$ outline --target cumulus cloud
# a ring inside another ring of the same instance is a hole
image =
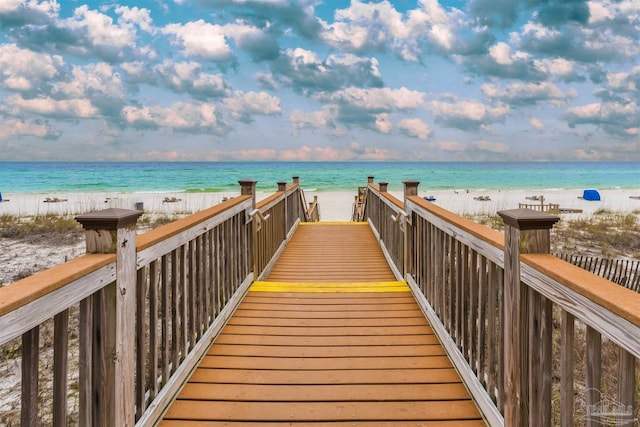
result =
[[[543,131],[545,127],[541,120],[537,118],[531,118],[529,124],[530,122],[531,127],[535,129],[537,131]]]
[[[322,27],[318,18],[314,16],[313,2],[306,0],[199,0],[200,5],[207,7],[216,12],[223,8],[232,10],[245,19],[252,21],[255,26],[266,25],[266,23],[280,27],[280,31],[282,32],[292,29],[298,34],[305,38],[313,40],[317,39]]]
[[[231,97],[224,99],[223,103],[229,115],[236,120],[248,123],[252,121],[253,115],[280,115],[282,111],[279,98],[271,95],[265,92],[248,92],[236,91]]]
[[[60,8],[60,4],[55,1],[21,0],[3,0],[0,4],[0,28],[5,27],[17,27],[25,25],[35,25],[47,23],[53,19],[59,14]]]
[[[115,12],[120,16],[117,23],[126,25],[129,24],[135,24],[143,30],[150,33],[155,31],[153,27],[153,22],[150,16],[150,10],[145,8],[119,6],[115,8]]]
[[[565,94],[553,83],[545,82],[541,83],[516,83],[510,84],[505,90],[494,85],[486,84],[481,87],[483,94],[492,101],[500,101],[512,105],[535,105],[544,102],[548,102],[553,105],[557,106],[565,104],[571,99],[576,96],[575,90],[571,90]]]
[[[640,110],[635,102],[618,103],[616,102],[604,102],[587,104],[567,109],[564,115],[564,117],[571,128],[580,125],[589,124],[600,127],[608,133],[616,136],[635,137],[637,134],[638,123],[640,123]]]
[[[398,89],[382,88],[376,88],[366,89],[351,87],[331,93],[323,93],[316,95],[317,99],[351,107],[369,111],[386,112],[393,110],[406,110],[418,108],[424,103],[424,94],[418,91],[410,90],[404,87]]]
[[[212,61],[228,61],[234,59],[235,55],[229,41],[233,41],[236,46],[249,52],[255,60],[276,59],[279,49],[275,38],[261,29],[247,24],[240,20],[224,25],[211,24],[201,19],[183,24],[170,24],[162,29],[163,33],[173,37],[173,44],[181,47],[183,55],[196,57]]]
[[[225,132],[226,128],[225,124],[220,121],[216,107],[212,104],[208,103],[188,102],[177,102],[168,107],[157,106],[145,106],[141,107],[133,106],[127,106],[122,109],[122,118],[124,122],[138,129],[167,127],[176,132],[199,133],[212,132],[217,134],[221,134]]]
[[[173,43],[181,47],[184,55],[189,55],[213,61],[225,61],[230,59],[233,55],[232,50],[227,41],[222,27],[208,23],[201,19],[200,20],[183,24],[172,24],[168,25],[162,29],[163,33],[174,37]]]
[[[314,52],[301,48],[289,49],[272,65],[273,75],[277,75],[280,81],[296,91],[305,93],[321,91],[331,91],[354,85],[362,87],[379,87],[383,85],[382,78],[378,68],[378,61],[374,58],[362,58],[350,54],[330,55],[323,60]]]
[[[435,0],[420,0],[417,8],[404,15],[398,12],[390,2],[386,1],[374,3],[366,3],[356,0],[347,8],[335,10],[335,22],[325,25],[323,38],[328,44],[344,50],[360,53],[369,52],[383,52],[392,51],[404,60],[419,62],[423,53],[430,50],[443,51],[451,51],[456,41],[455,20],[456,12],[448,12]]]
[[[635,57],[640,51],[637,42],[637,37],[631,37],[611,31],[603,31],[575,24],[566,26],[562,31],[548,27],[536,22],[530,22],[524,26],[517,39],[522,49],[534,54],[563,57],[569,60],[586,63],[596,63],[602,61],[622,61]]]
[[[11,91],[14,91],[32,95],[39,91],[46,90],[55,76],[61,73],[64,62],[62,56],[38,53],[25,49],[20,49],[14,44],[5,44],[0,46],[0,88]]]
[[[16,136],[33,136],[44,139],[58,139],[61,134],[60,130],[56,129],[47,122],[39,120],[38,121],[26,120],[10,119],[5,121],[0,120],[0,140]]]
[[[221,74],[214,75],[204,72],[201,64],[193,61],[187,62],[174,62],[166,60],[163,63],[156,65],[153,70],[162,82],[173,91],[177,93],[188,93],[196,99],[205,99],[226,96],[230,94],[229,86]]]
[[[312,128],[322,128],[333,127],[333,121],[336,117],[336,110],[331,106],[324,106],[321,111],[309,112],[305,112],[300,110],[296,110],[289,116],[289,120],[295,129]]]
[[[256,72],[253,76],[254,80],[264,88],[270,90],[277,90],[279,87],[278,83],[275,78],[275,76],[271,73]]]
[[[498,42],[488,48],[487,54],[470,56],[464,59],[463,62],[473,73],[483,76],[491,76],[522,80],[540,80],[544,78],[544,73],[534,65],[533,59],[529,53],[519,50],[514,51],[510,45],[504,42]]]
[[[431,128],[423,121],[418,118],[413,118],[411,119],[404,119],[398,122],[396,126],[400,129],[404,131],[405,134],[424,140],[428,139],[432,132]]]
[[[10,114],[15,115],[20,115],[26,113],[32,113],[44,116],[58,118],[94,118],[98,113],[98,109],[92,105],[90,100],[86,99],[64,99],[60,100],[49,97],[43,97],[26,99],[19,96],[11,96],[7,98],[7,103],[10,109]]]
[[[39,25],[24,25],[13,30],[11,34],[20,46],[41,50],[45,47],[53,52],[66,53],[84,58],[96,56],[105,61],[114,63],[124,61],[147,50],[144,47],[137,45],[137,28],[128,18],[114,23],[113,17],[98,11],[91,9],[86,4],[78,7],[74,10],[72,16],[62,19],[58,16],[49,16],[46,22]]]
[[[476,130],[497,122],[503,122],[510,110],[509,105],[499,104],[492,106],[488,106],[478,101],[474,100],[450,101],[446,100],[444,101],[431,101],[427,102],[425,107],[434,115],[436,122],[440,123],[448,127],[456,128],[464,130]]]

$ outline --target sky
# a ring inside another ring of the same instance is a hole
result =
[[[640,161],[640,0],[421,0],[417,1],[265,0],[140,0],[136,1],[38,0],[0,0],[0,161],[386,161]]]

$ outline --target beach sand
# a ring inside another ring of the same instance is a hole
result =
[[[28,216],[49,214],[74,215],[110,208],[120,208],[135,209],[141,206],[146,213],[157,215],[168,215],[193,213],[222,202],[226,198],[238,196],[239,192],[220,193],[62,193],[40,194],[3,194],[6,201],[0,203],[0,215]],[[640,210],[640,200],[631,197],[640,197],[640,189],[599,190],[601,201],[589,201],[581,199],[582,192],[578,190],[478,190],[471,191],[461,190],[432,191],[426,192],[418,190],[421,197],[433,196],[437,205],[458,214],[494,214],[498,211],[518,208],[518,203],[539,204],[540,202],[529,198],[543,196],[545,204],[552,203],[559,204],[561,208],[582,210],[582,214],[568,214],[571,218],[591,216],[595,211],[602,210],[627,213]],[[314,195],[318,197],[322,221],[350,221],[356,189],[352,192],[305,192],[306,202],[312,202]],[[272,193],[258,193],[256,197],[259,201]],[[402,193],[389,192],[396,197],[402,199]]]
[[[29,216],[50,214],[67,215],[77,215],[107,208],[121,208],[134,209],[139,206],[151,217],[182,217],[220,203],[226,198],[239,196],[238,193],[100,193],[12,194],[3,195],[6,201],[0,203],[0,215]],[[472,191],[458,190],[419,192],[422,197],[432,196],[436,199],[434,203],[457,214],[476,216],[495,215],[497,211],[518,208],[519,203],[540,203],[526,198],[543,195],[545,203],[558,203],[562,209],[582,209],[582,213],[561,214],[561,218],[568,220],[583,218],[588,219],[595,211],[604,210],[621,213],[640,213],[640,200],[631,197],[640,196],[640,190],[600,190],[601,201],[589,201],[579,198],[583,194],[577,190],[556,190],[534,191],[517,190],[501,191]],[[0,238],[0,286],[10,283],[17,277],[33,273],[61,263],[83,254],[85,250],[84,240],[53,243],[40,235],[24,239]],[[306,202],[313,201],[314,196],[318,197],[321,221],[350,221],[356,192],[355,188],[353,192],[305,192]],[[272,193],[258,193],[256,197],[259,201]],[[402,193],[390,193],[398,198],[403,198]],[[476,200],[481,198],[489,200]]]

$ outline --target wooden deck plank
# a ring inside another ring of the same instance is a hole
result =
[[[254,402],[269,401],[285,402],[289,401],[308,402],[337,402],[354,401],[363,402],[398,401],[435,400],[468,400],[468,392],[462,383],[429,384],[385,384],[381,385],[365,384],[337,385],[266,385],[191,383],[186,385],[181,394],[181,399],[186,400],[215,401],[250,401]]]
[[[228,325],[225,333],[234,334],[265,335],[290,336],[306,336],[310,337],[317,336],[364,336],[395,335],[418,335],[428,333],[430,330],[424,327],[427,325],[417,326],[341,326],[335,327],[313,326],[256,326]]]
[[[213,356],[205,356],[198,365],[203,368],[234,369],[261,369],[284,370],[323,370],[330,369],[347,370],[370,369],[440,369],[452,367],[451,363],[447,356],[418,356],[376,357],[341,357],[337,358],[327,357],[304,358],[282,357],[267,357]]]
[[[401,318],[413,318],[417,316],[424,316],[418,307],[410,310],[386,311],[383,312],[375,310],[353,312],[345,311],[339,312],[333,311],[329,311],[310,313],[302,311],[293,312],[291,311],[265,310],[252,310],[238,309],[233,316],[246,317],[259,317],[276,318],[299,319],[357,319],[378,318],[382,319]]]
[[[385,345],[389,346],[412,345],[419,345],[440,344],[436,337],[432,334],[404,336],[353,336],[331,337],[322,336],[312,337],[286,337],[272,336],[250,335],[234,335],[223,333],[219,337],[216,342],[227,344],[246,344],[269,345],[292,346],[319,346],[323,347],[336,346],[367,346],[371,345],[378,346]]]
[[[422,384],[445,383],[461,383],[460,378],[454,368],[430,369],[388,369],[383,372],[379,370],[356,370],[346,375],[343,370],[280,371],[276,370],[244,369],[219,369],[197,368],[190,379],[190,382],[211,382],[249,384],[289,384],[293,385],[316,384]]]
[[[213,404],[209,401],[189,401],[179,399],[171,406],[164,419],[199,420],[271,421],[276,422],[287,422],[291,420],[302,421],[312,421],[387,420],[391,418],[400,421],[427,420],[453,420],[478,419],[478,411],[474,403],[468,400],[456,400],[380,402],[326,402],[235,402],[219,401]]]
[[[167,412],[160,426],[272,426],[276,425],[329,427],[354,426],[380,427],[413,425],[422,426],[467,427],[485,425],[477,409],[426,319],[405,284],[397,282],[386,262],[372,233],[366,224],[300,226],[266,280],[252,287]]]
[[[282,346],[236,345],[226,345],[218,343],[218,345],[212,346],[207,353],[210,356],[220,355],[231,356],[237,356],[241,355],[248,356],[282,357],[304,357],[308,358],[323,357],[361,357],[368,356],[372,357],[417,356],[422,356],[445,355],[442,346],[437,343],[426,345],[388,346],[354,346],[334,347]]]
[[[406,326],[429,326],[425,318],[415,317],[387,318],[382,319],[378,318],[352,319],[354,318],[345,319],[341,318],[337,319],[297,319],[293,320],[289,318],[273,318],[256,316],[248,317],[240,317],[234,316],[228,323],[228,325],[239,326],[279,326],[284,327],[294,325],[297,327],[373,327]]]
[[[456,420],[452,421],[444,420],[430,421],[408,422],[400,425],[397,421],[368,421],[360,422],[356,421],[316,422],[311,423],[307,421],[303,422],[287,422],[286,427],[401,427],[405,426],[432,427],[482,427],[487,425],[481,420]],[[161,427],[273,427],[275,423],[269,422],[250,422],[242,421],[238,422],[230,421],[212,421],[190,420],[165,420],[158,425]]]
[[[248,303],[244,302],[240,304],[240,309],[249,310],[267,310],[294,311],[324,312],[329,311],[377,311],[410,310],[415,309],[416,305],[408,303],[390,303],[383,306],[376,304],[349,305],[335,304],[304,305],[294,304],[281,304],[276,307],[272,304]]]

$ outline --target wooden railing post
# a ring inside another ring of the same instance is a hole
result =
[[[87,253],[116,253],[116,282],[107,286],[94,295],[92,305],[93,319],[91,353],[93,371],[90,380],[80,378],[83,384],[92,384],[91,402],[85,402],[92,407],[92,426],[133,426],[135,422],[135,330],[136,308],[136,222],[142,212],[136,210],[118,209],[107,209],[77,217],[85,230]],[[86,342],[85,350],[90,347]]]
[[[374,183],[374,176],[370,175],[368,177],[368,184],[370,184]]]
[[[414,247],[413,240],[413,236],[412,211],[407,207],[411,204],[408,203],[408,197],[418,195],[418,191],[419,181],[413,180],[403,181],[404,187],[404,208],[407,215],[405,219],[404,238],[404,253],[403,260],[404,269],[403,274],[406,281],[408,276],[413,270],[413,266],[412,264]]]
[[[550,230],[559,219],[557,216],[527,209],[516,209],[498,212],[505,224],[504,275],[504,393],[505,397],[504,412],[505,426],[549,426],[551,422],[551,367],[552,321],[551,302],[536,292],[521,284],[520,253],[550,253]]]
[[[249,241],[251,258],[250,263],[255,279],[259,273],[256,264],[258,260],[258,248],[256,235],[257,231],[255,220],[251,222],[251,231],[249,234]],[[252,197],[251,207],[251,211],[255,210],[256,202],[256,187],[257,181],[249,179],[238,180],[241,187],[241,195],[248,195]]]
[[[379,191],[382,193],[384,193],[388,191],[388,183],[386,182],[381,182],[383,181],[379,182]]]
[[[285,240],[291,224],[289,224],[289,217],[288,212],[289,208],[288,203],[288,198],[286,194],[286,189],[287,185],[286,181],[278,181],[277,184],[278,188],[278,192],[282,192],[284,199],[284,220],[285,224],[284,229],[284,235],[282,236],[282,240]]]

